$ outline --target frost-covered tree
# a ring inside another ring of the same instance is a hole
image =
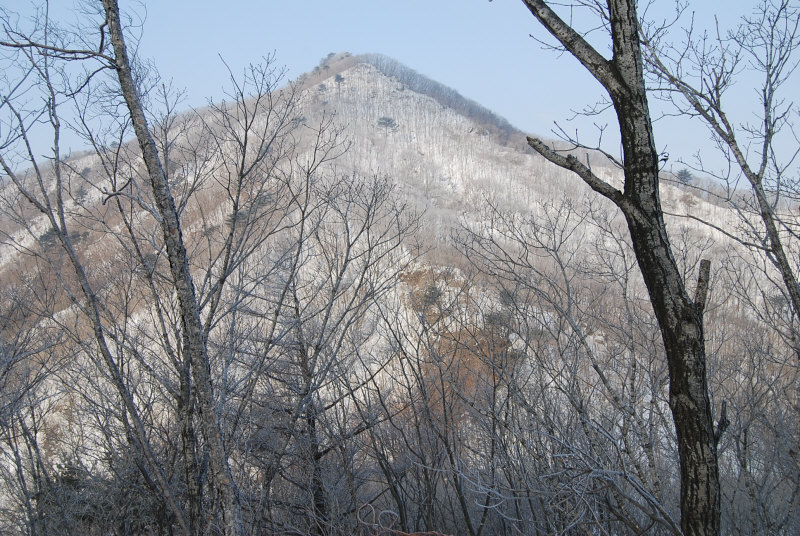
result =
[[[656,148],[647,97],[637,4],[634,0],[610,0],[606,2],[578,2],[598,17],[598,24],[606,29],[610,56],[606,57],[555,11],[552,3],[536,0],[523,0],[533,15],[564,49],[574,56],[604,88],[612,104],[618,120],[623,153],[621,165],[624,175],[624,187],[621,191],[602,179],[572,155],[565,155],[535,137],[528,137],[529,145],[548,160],[577,174],[596,192],[614,203],[625,217],[636,256],[660,328],[670,372],[670,405],[677,434],[681,468],[681,527],[686,534],[697,535],[720,534],[720,491],[716,441],[712,410],[708,392],[703,313],[706,298],[707,270],[701,272],[695,297],[690,297],[687,284],[675,262],[665,225],[659,194],[659,154]]]

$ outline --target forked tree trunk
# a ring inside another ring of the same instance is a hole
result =
[[[691,299],[672,254],[664,223],[659,194],[659,160],[655,145],[644,80],[635,0],[608,0],[614,58],[608,61],[553,12],[545,2],[537,0],[523,0],[531,12],[560,43],[581,62],[606,89],[614,106],[619,123],[624,159],[624,191],[620,191],[603,181],[573,157],[564,157],[537,139],[529,138],[529,144],[547,159],[578,174],[592,189],[613,201],[625,215],[637,261],[646,284],[665,347],[670,379],[669,400],[677,435],[681,470],[681,527],[686,536],[717,535],[720,530],[720,494],[717,455],[711,406],[707,388],[702,306]]]

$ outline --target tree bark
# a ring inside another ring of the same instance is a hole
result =
[[[523,0],[531,12],[556,39],[587,68],[608,92],[618,117],[624,158],[624,191],[619,191],[603,181],[573,157],[564,157],[537,139],[529,138],[529,144],[547,159],[578,174],[592,189],[613,201],[625,215],[635,254],[660,328],[668,363],[670,382],[669,400],[677,435],[681,470],[681,528],[686,535],[717,535],[720,530],[720,494],[717,455],[711,406],[708,394],[702,311],[691,300],[672,253],[663,218],[659,194],[659,161],[654,139],[645,86],[639,37],[639,26],[635,0],[607,0],[614,58],[606,60],[574,30],[555,14],[545,2],[537,0]]]
[[[225,535],[238,535],[243,533],[243,518],[236,487],[231,474],[224,446],[217,413],[214,403],[206,341],[200,317],[193,280],[190,272],[178,214],[155,143],[150,131],[133,76],[126,48],[117,0],[103,0],[109,34],[114,53],[115,67],[123,95],[130,113],[135,133],[150,180],[154,198],[161,218],[161,225],[174,286],[180,309],[184,352],[190,356],[191,367],[200,425],[208,445],[209,455],[209,470],[222,498]]]

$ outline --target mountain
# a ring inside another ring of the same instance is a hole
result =
[[[276,82],[270,66],[254,67],[225,100],[200,109],[159,112],[155,90],[148,92],[151,126],[180,218],[212,379],[214,412],[246,524],[254,534],[466,534],[677,533],[679,475],[675,433],[670,415],[667,365],[652,309],[619,212],[572,174],[546,162],[527,146],[524,134],[490,111],[387,57],[341,53],[325,57],[316,69],[287,84]],[[0,533],[166,534],[177,532],[182,515],[212,532],[225,521],[218,475],[211,475],[196,385],[196,363],[188,359],[183,317],[150,182],[115,93],[90,101],[95,150],[41,163],[0,182],[0,382],[0,454]],[[790,342],[792,323],[774,273],[758,249],[745,246],[758,233],[744,192],[732,196],[710,182],[685,183],[664,172],[661,190],[673,251],[686,280],[695,281],[701,257],[713,261],[710,297],[705,311],[710,393],[732,420],[720,443],[724,525],[791,534],[800,526],[796,385],[800,374]],[[600,153],[581,150],[572,152],[608,183],[622,185],[622,172]]]
[[[443,244],[464,213],[473,212],[488,202],[509,210],[530,210],[542,201],[566,198],[578,199],[591,194],[588,188],[574,175],[545,161],[528,147],[523,133],[485,108],[461,96],[454,90],[429,79],[388,57],[372,54],[355,56],[348,53],[330,54],[312,72],[301,76],[295,83],[301,94],[295,110],[295,121],[304,125],[306,134],[327,120],[342,133],[349,148],[335,165],[361,176],[383,175],[395,182],[415,208],[425,213],[426,225],[435,231],[435,238]],[[689,205],[697,217],[718,222],[724,227],[728,213],[719,209],[707,192],[686,187],[667,176],[662,191],[663,200],[672,212],[683,213]],[[613,184],[621,184],[621,173],[603,157],[593,152],[582,152],[581,158],[590,159],[596,174]],[[88,154],[70,159],[70,167],[83,175],[92,176],[100,163],[96,156]],[[102,201],[102,185],[94,184],[98,189],[80,187],[80,198],[87,203]],[[675,223],[722,240],[724,236],[691,220],[681,219]],[[44,219],[33,225],[39,234],[47,233]],[[0,252],[9,260],[15,255],[4,243]],[[304,152],[303,143],[298,143],[299,152]]]
[[[347,165],[362,174],[381,173],[393,178],[417,207],[425,210],[431,226],[443,240],[464,213],[473,212],[488,201],[510,210],[529,210],[542,201],[565,198],[580,199],[592,193],[579,178],[545,161],[528,147],[523,133],[489,110],[390,58],[376,54],[356,55],[342,53],[328,55],[312,72],[302,76],[304,118],[318,121],[323,113],[332,113],[336,123],[344,127],[352,148],[346,156]],[[689,206],[698,218],[725,224],[735,221],[706,190],[713,184],[691,189],[666,173],[661,196],[671,212],[683,214]],[[621,172],[603,156],[593,151],[578,151],[579,158],[590,162],[597,175],[613,184],[622,185]],[[705,236],[726,240],[722,234],[684,218],[674,221],[675,225],[686,226]],[[555,141],[553,145],[567,147],[567,143]]]

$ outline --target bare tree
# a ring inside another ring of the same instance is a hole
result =
[[[269,62],[249,69],[240,83],[233,75],[230,99],[195,112],[178,112],[179,97],[146,77],[125,57],[124,31],[115,2],[96,14],[98,43],[74,47],[76,36],[67,35],[55,44],[44,12],[40,35],[27,35],[10,24],[3,45],[23,75],[9,87],[2,107],[8,127],[0,155],[7,177],[3,192],[9,198],[2,215],[10,224],[2,245],[27,262],[21,267],[56,281],[58,307],[36,319],[57,324],[78,356],[75,366],[60,381],[82,415],[74,419],[89,432],[68,438],[77,461],[65,471],[28,456],[50,475],[47,515],[63,510],[69,516],[54,531],[102,530],[117,523],[131,532],[153,531],[198,534],[209,531],[290,530],[327,534],[352,532],[360,496],[352,458],[358,439],[376,420],[359,420],[349,409],[381,365],[360,347],[375,340],[374,302],[393,288],[397,275],[415,255],[407,239],[417,230],[417,219],[407,214],[387,178],[344,175],[330,166],[349,146],[326,115],[314,126],[299,116],[297,86],[277,87],[282,78]],[[48,167],[36,166],[33,129],[42,116],[49,118],[55,142]],[[64,124],[80,133],[94,153],[75,158],[63,153],[58,145]],[[95,515],[91,524],[71,523],[75,497],[84,498],[94,512],[119,511],[120,515]],[[47,109],[25,111],[34,89],[43,91]],[[139,148],[126,140],[133,124]],[[59,120],[64,108],[73,109],[68,121]],[[129,107],[130,117],[118,114],[119,106]],[[343,472],[336,468],[335,457],[341,457]],[[83,462],[98,459],[96,469]]]
[[[719,27],[713,35],[698,35],[690,25],[680,44],[668,43],[670,27],[646,27],[642,35],[647,65],[654,76],[658,93],[673,104],[679,112],[698,119],[706,124],[717,147],[734,167],[717,172],[698,155],[700,169],[728,184],[730,204],[742,218],[742,230],[728,235],[765,256],[779,275],[787,301],[791,306],[792,315],[788,320],[775,318],[783,333],[800,354],[797,325],[800,308],[800,286],[797,279],[797,264],[793,258],[797,234],[792,212],[797,201],[796,134],[793,129],[796,110],[789,85],[797,65],[797,51],[800,46],[800,19],[797,5],[789,0],[765,0],[758,3],[751,14],[744,17],[738,29],[724,33]],[[753,88],[759,99],[756,123],[751,123],[749,117],[739,123],[728,99],[730,89],[737,83],[749,84],[755,76],[758,80]],[[740,175],[749,183],[752,196],[744,196],[737,184]]]
[[[11,84],[2,104],[7,123],[0,161],[10,181],[3,185],[9,201],[4,214],[16,227],[4,245],[36,260],[63,289],[57,309],[41,320],[52,322],[66,300],[85,316],[99,349],[101,368],[81,375],[87,389],[76,396],[94,409],[108,453],[119,452],[126,442],[135,447],[133,457],[146,482],[161,494],[181,532],[198,533],[221,512],[229,533],[243,531],[240,507],[222,436],[218,411],[227,386],[212,391],[210,375],[217,365],[208,354],[208,335],[230,311],[219,307],[229,279],[281,225],[291,199],[281,187],[284,178],[275,167],[294,147],[288,134],[296,125],[292,114],[295,95],[291,87],[277,95],[274,85],[281,79],[268,67],[252,69],[244,86],[235,86],[234,102],[211,108],[209,124],[192,114],[176,115],[172,95],[163,90],[165,113],[150,129],[140,98],[151,89],[142,78],[134,80],[125,52],[119,13],[110,3],[98,26],[99,46],[71,47],[73,36],[52,31],[46,12],[41,14],[41,35],[27,35],[7,21],[5,46],[23,78]],[[146,154],[147,174],[142,179],[140,161],[125,141],[131,122],[115,120],[114,103],[122,104],[124,95],[103,77],[109,68],[117,69],[120,86],[133,92],[128,95]],[[69,104],[75,107],[68,126],[80,132],[94,150],[93,168],[75,169],[75,160],[62,153],[59,143],[63,127],[59,113]],[[159,430],[159,414],[174,407],[178,417],[187,507],[184,512],[180,477],[173,474],[170,430]],[[54,137],[51,165],[43,169],[36,160],[32,131],[43,115],[49,121]],[[182,213],[205,223],[201,239],[190,235],[195,268],[203,279],[197,298],[180,221]],[[227,213],[229,225],[220,225],[217,215],[202,213],[209,183],[221,187],[228,203],[216,205]],[[120,264],[88,263],[86,238],[99,232],[106,254],[114,255]],[[86,328],[63,325],[71,342],[92,360],[98,353],[86,343]],[[44,111],[26,110],[34,90],[42,90],[47,105]],[[114,386],[126,409],[119,411],[113,396],[105,391],[104,381]],[[204,505],[217,500],[217,492],[224,506],[209,516]],[[116,57],[108,55],[105,30],[113,33]],[[203,488],[209,480],[203,459],[210,460],[211,493],[203,495]],[[97,114],[111,117],[105,130],[96,125]],[[153,321],[150,330],[140,323],[141,314],[149,314]],[[42,248],[30,248],[29,239],[41,240]],[[31,170],[18,173],[16,166],[28,164]],[[177,204],[169,188],[178,191]],[[198,424],[204,441],[194,430]],[[207,315],[200,323],[201,308]]]
[[[2,44],[19,56],[22,78],[10,88],[2,103],[10,130],[4,142],[0,162],[10,182],[5,185],[17,193],[10,211],[6,213],[20,230],[11,239],[11,247],[24,254],[31,254],[42,267],[54,269],[45,284],[60,283],[64,292],[59,298],[59,310],[71,303],[85,320],[86,324],[79,322],[70,337],[74,343],[85,348],[87,339],[97,343],[90,355],[97,356],[107,374],[106,378],[119,398],[131,443],[146,479],[157,489],[170,509],[178,525],[188,533],[185,516],[161,464],[142,417],[136,395],[127,381],[123,356],[117,353],[121,346],[113,331],[106,329],[107,310],[103,300],[105,290],[93,273],[87,272],[84,258],[76,247],[77,233],[72,228],[82,225],[72,218],[71,186],[74,180],[72,170],[65,164],[60,144],[62,132],[61,103],[69,101],[71,78],[63,64],[63,60],[98,58],[92,70],[88,70],[79,86],[84,84],[106,68],[104,50],[65,49],[69,37],[51,31],[47,23],[38,28],[42,35],[29,37],[9,27],[4,28],[9,39]],[[41,117],[52,130],[52,157],[47,167],[40,166],[35,155],[31,134]],[[27,99],[26,92],[39,91],[46,105],[38,111],[26,109]],[[21,161],[32,167],[21,173],[15,169]],[[41,247],[31,248],[28,244],[38,238]]]
[[[64,363],[59,359],[61,336],[56,330],[41,325],[38,306],[46,307],[53,294],[48,292],[39,295],[43,300],[37,300],[33,288],[22,285],[10,286],[2,291],[2,306],[0,310],[0,454],[4,460],[0,481],[7,504],[0,511],[0,526],[4,532],[13,533],[45,534],[54,525],[44,518],[39,499],[41,493],[47,489],[51,476],[47,461],[43,460],[40,430],[41,424],[61,399],[63,392],[52,384],[52,371]],[[61,505],[55,505],[52,514],[61,521],[72,515]]]
[[[214,401],[207,347],[207,338],[200,316],[200,311],[193,279],[191,275],[179,215],[169,188],[164,165],[159,154],[140,99],[139,86],[134,77],[125,42],[124,33],[117,2],[113,0],[104,0],[105,20],[113,50],[113,62],[145,165],[148,171],[153,197],[158,211],[175,292],[180,306],[183,351],[190,361],[201,428],[208,444],[211,476],[220,491],[224,508],[225,533],[229,535],[240,534],[244,531],[242,513],[237,490],[230,469],[220,427],[219,416]]]
[[[621,191],[600,178],[573,156],[560,153],[538,139],[528,137],[528,144],[548,160],[577,174],[596,192],[613,202],[625,217],[638,263],[658,321],[669,367],[670,389],[669,401],[677,434],[681,469],[681,526],[684,533],[694,535],[718,534],[720,529],[720,493],[716,442],[712,411],[708,393],[703,318],[704,292],[698,292],[696,301],[689,296],[687,285],[675,262],[664,222],[659,195],[659,155],[656,149],[646,91],[636,2],[628,0],[610,0],[606,3],[583,2],[610,34],[611,59],[607,59],[562,18],[545,1],[525,0],[525,4],[534,16],[555,39],[587,69],[606,91],[613,105],[619,123],[623,156],[624,187]]]
[[[485,361],[527,421],[528,433],[541,435],[530,443],[559,461],[551,467],[531,467],[523,482],[542,500],[551,529],[571,523],[602,529],[671,534],[680,533],[673,473],[675,442],[667,416],[666,369],[645,287],[639,276],[632,248],[621,232],[622,218],[614,217],[605,202],[594,199],[580,203],[570,200],[543,203],[519,212],[502,210],[490,205],[479,217],[480,224],[466,224],[460,241],[467,257],[498,291],[499,305],[480,308],[506,330],[513,366],[497,367],[487,354]],[[499,415],[483,414],[503,427],[510,425]]]

